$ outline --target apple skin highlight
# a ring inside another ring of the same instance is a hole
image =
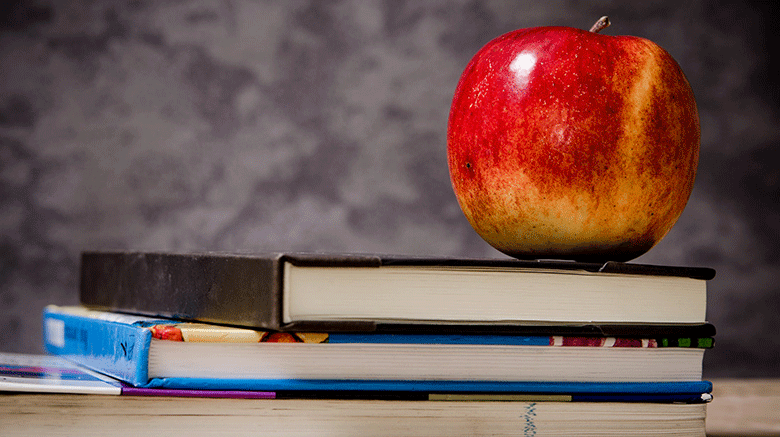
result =
[[[452,185],[462,211],[477,233],[495,248],[511,256],[526,259],[570,259],[582,261],[628,261],[647,252],[668,233],[681,214],[692,191],[699,156],[700,128],[695,98],[685,75],[670,54],[649,40],[631,36],[613,36],[567,27],[541,27],[512,31],[489,42],[470,61],[460,79],[453,98],[447,130],[448,162]]]

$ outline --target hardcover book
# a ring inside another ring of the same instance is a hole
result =
[[[465,393],[484,392],[583,394],[647,394],[650,398],[672,394],[690,395],[699,400],[711,390],[711,383],[701,380],[702,359],[707,339],[665,342],[659,339],[575,338],[562,336],[377,334],[367,333],[312,333],[266,332],[215,325],[180,323],[169,320],[95,311],[79,307],[48,306],[44,312],[43,325],[46,350],[139,387],[264,390],[271,391],[376,391]]]
[[[412,323],[418,331],[423,324],[437,330],[447,326],[471,325],[475,329],[494,330],[565,325],[580,332],[606,330],[602,335],[621,335],[621,326],[650,326],[654,329],[706,326],[706,281],[714,276],[713,269],[656,266],[610,262],[603,264],[502,259],[417,258],[392,256],[276,253],[264,255],[206,253],[200,254],[89,252],[81,256],[80,303],[93,309],[125,312],[275,330],[356,331],[399,329]]]

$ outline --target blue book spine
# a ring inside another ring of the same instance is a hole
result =
[[[614,395],[611,399],[630,399],[636,401],[644,397],[653,398],[669,395],[693,395],[697,397],[712,390],[712,385],[710,381],[617,383],[609,382],[536,382],[514,381],[446,381],[424,380],[415,381],[403,380],[309,380],[303,379],[289,380],[283,379],[275,380],[189,378],[152,378],[146,386],[152,388],[203,389],[283,391],[386,391],[440,393],[524,393],[577,395],[583,401],[588,399],[588,395]],[[593,400],[604,399],[604,396],[593,396]]]
[[[52,307],[47,307],[43,314],[43,335],[45,348],[51,354],[58,355],[89,368],[135,385],[144,385],[148,383],[148,360],[151,332],[138,326],[124,322],[93,318],[58,311]]]

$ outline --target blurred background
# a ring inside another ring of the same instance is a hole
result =
[[[89,249],[258,252],[277,250],[373,252],[445,256],[504,257],[477,236],[460,211],[450,186],[446,160],[446,125],[451,98],[460,75],[472,55],[490,39],[516,28],[553,25],[587,28],[602,15],[610,15],[613,25],[602,33],[638,35],[653,40],[671,53],[683,68],[696,94],[702,125],[701,161],[693,195],[677,225],[658,246],[634,262],[713,267],[718,275],[710,284],[708,318],[718,329],[716,348],[705,355],[705,376],[780,376],[780,251],[779,92],[776,42],[778,9],[773,2],[709,1],[458,1],[42,0],[3,2],[0,20],[0,351],[42,353],[40,315],[44,304],[77,304],[79,253]]]

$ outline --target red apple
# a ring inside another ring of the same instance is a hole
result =
[[[692,89],[679,66],[667,51],[647,39],[630,36],[613,36],[597,33],[609,23],[604,16],[590,31],[564,27],[544,27],[515,30],[490,41],[476,54],[465,69],[455,91],[448,123],[448,161],[452,184],[461,209],[477,233],[498,250],[518,258],[551,258],[590,261],[626,261],[645,253],[667,234],[682,212],[691,193],[698,161],[700,137],[699,118]]]

